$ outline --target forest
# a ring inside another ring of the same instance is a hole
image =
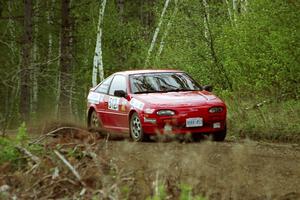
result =
[[[229,199],[233,200],[244,199],[299,199],[300,129],[300,0],[100,0],[0,0],[0,199],[141,199],[156,200],[173,199],[188,200]],[[175,69],[185,71],[201,84],[213,86],[213,92],[227,104],[227,123],[228,133],[225,142],[203,141],[163,141],[138,143],[89,131],[86,126],[87,110],[87,96],[90,89],[115,72],[136,69]]]
[[[70,121],[84,124],[86,115],[86,97],[90,88],[114,72],[132,69],[149,69],[168,68],[184,70],[189,73],[202,85],[214,85],[214,92],[225,100],[229,108],[230,129],[233,135],[242,136],[246,134],[254,137],[271,138],[295,138],[300,131],[299,100],[300,89],[299,42],[299,13],[300,3],[296,0],[170,0],[163,1],[153,0],[138,1],[134,0],[97,1],[93,0],[80,1],[66,0],[30,0],[20,1],[0,0],[0,61],[1,65],[0,98],[0,118],[1,132],[18,127],[23,121],[31,127],[52,120]]]

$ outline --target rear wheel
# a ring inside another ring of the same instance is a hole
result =
[[[139,117],[137,113],[133,113],[133,114],[130,119],[130,135],[133,140],[137,142],[143,141],[145,139],[144,134],[142,129],[142,125]]]
[[[95,110],[93,111],[92,112],[89,118],[89,121],[88,126],[90,127],[88,127],[90,131],[99,131],[102,127],[102,125],[98,118],[96,111]]]

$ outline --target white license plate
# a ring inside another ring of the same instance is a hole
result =
[[[199,127],[203,126],[203,118],[190,118],[186,119],[186,127]]]

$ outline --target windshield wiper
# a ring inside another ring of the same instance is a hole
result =
[[[168,92],[175,92],[188,91],[196,91],[198,90],[190,89],[173,89],[165,91]]]
[[[138,92],[134,92],[134,94],[140,94],[153,93],[165,93],[169,91],[136,91]]]

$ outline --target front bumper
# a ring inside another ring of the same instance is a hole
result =
[[[143,130],[145,134],[181,134],[204,133],[211,133],[226,130],[226,113],[213,114],[209,115],[202,115],[198,113],[186,113],[183,115],[178,115],[170,117],[168,116],[164,117],[160,117],[152,115],[142,115],[141,118]],[[186,119],[194,117],[201,117],[203,120],[203,125],[198,127],[186,127]]]

